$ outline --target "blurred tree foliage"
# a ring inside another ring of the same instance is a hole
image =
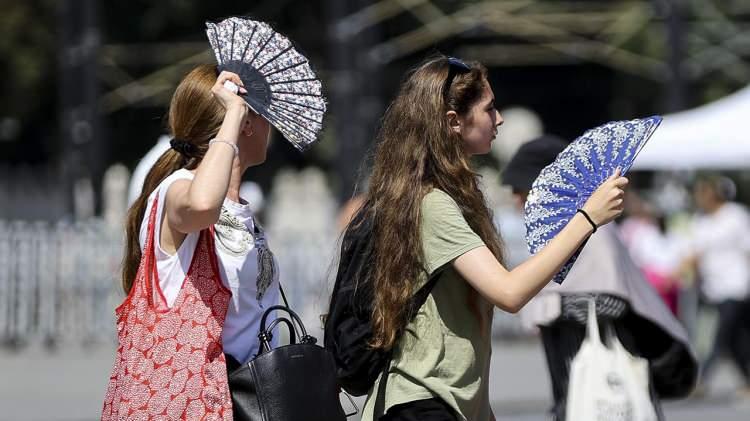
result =
[[[1,161],[33,163],[47,161],[56,157],[60,149],[58,140],[57,80],[58,74],[58,9],[60,2],[53,0],[0,0],[0,25],[3,29],[0,38],[0,71],[3,76],[0,86],[0,144],[3,151],[0,157]],[[258,2],[224,0],[208,2],[204,1],[166,0],[157,2],[141,0],[115,0],[98,3],[100,39],[104,49],[109,45],[128,46],[131,53],[152,44],[167,45],[172,42],[205,42],[204,21],[232,15],[249,15],[275,23],[278,29],[297,39],[304,39],[306,48],[320,55],[324,52],[320,2],[293,1],[282,0]],[[113,135],[117,138],[110,149],[113,155],[125,154],[125,162],[131,165],[156,138],[163,128],[161,117],[165,112],[163,103],[155,107],[142,107],[123,110],[103,117],[108,136]],[[165,64],[163,60],[144,58],[126,63],[122,66],[128,77],[137,79],[154,71]],[[106,94],[109,86],[102,84],[101,93]],[[121,160],[116,156],[109,156],[108,161]]]
[[[0,4],[0,27],[2,31],[0,38],[0,87],[0,144],[3,160],[20,161],[32,163],[44,160],[54,147],[49,140],[56,133],[56,78],[57,56],[55,50],[55,0],[32,0],[24,1],[2,0]]]
[[[206,48],[203,21],[244,13],[273,23],[277,29],[293,38],[315,64],[325,82],[337,76],[328,72],[327,36],[332,27],[326,0],[276,0],[268,1],[112,0],[97,2],[102,52],[99,83],[102,96],[117,97],[111,92],[130,81],[138,81]],[[0,160],[13,162],[52,162],[58,157],[57,64],[58,0],[0,0],[0,72],[4,76],[0,86]],[[661,111],[667,83],[572,56],[557,63],[542,65],[530,64],[495,68],[492,73],[499,104],[521,104],[538,110],[549,126],[564,135],[574,134],[591,122]],[[686,6],[684,29],[686,106],[698,105],[743,87],[750,79],[748,30],[750,25],[750,8],[745,0],[686,0],[679,3]],[[145,100],[103,114],[108,156],[102,157],[108,162],[121,161],[132,167],[163,130],[165,106],[175,82],[193,65],[187,62],[157,81],[170,87]],[[571,14],[590,8],[602,11],[638,3],[652,11],[638,31],[620,40],[613,30],[612,40],[621,48],[647,59],[666,61],[670,50],[662,7],[669,1],[551,0],[529,2],[529,8],[568,8]],[[391,97],[405,70],[425,56],[433,46],[450,53],[465,43],[515,42],[513,33],[502,35],[482,25],[390,62],[380,70],[384,104]],[[395,13],[378,25],[379,37],[386,39],[411,31],[436,12],[449,14],[477,1],[433,0],[428,7]],[[321,145],[303,158],[282,141],[273,145],[285,162],[302,166],[311,162],[325,166],[333,152],[333,133],[327,132]],[[372,120],[377,120],[379,110],[373,110]],[[627,15],[619,24],[628,24]],[[609,37],[608,33],[593,36]]]
[[[106,95],[131,80],[139,81],[156,76],[157,81],[151,85],[163,84],[167,89],[144,100],[105,114],[106,138],[110,144],[110,160],[123,162],[132,168],[165,130],[166,105],[176,84],[196,63],[185,59],[210,49],[204,33],[206,20],[217,20],[234,15],[244,15],[271,23],[275,29],[290,37],[308,57],[322,76],[325,70],[326,32],[321,1],[278,0],[253,2],[232,0],[204,1],[169,0],[156,2],[143,0],[129,1],[109,1],[101,10],[101,29],[104,40],[101,68],[102,76],[102,94]],[[300,166],[312,163],[324,166],[327,161],[326,154],[330,154],[331,140],[323,140],[319,146],[327,143],[328,149],[317,147],[303,156],[286,142],[273,140],[267,163],[262,170],[251,169],[247,176],[267,187],[277,167],[290,164]],[[204,61],[213,62],[213,55],[207,54]]]

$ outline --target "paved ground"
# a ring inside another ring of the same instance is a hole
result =
[[[100,347],[86,349],[72,345],[51,354],[40,347],[33,346],[16,353],[0,348],[0,421],[75,421],[92,421],[98,419],[105,387],[113,359],[113,347]],[[493,406],[499,420],[519,421],[544,420],[550,397],[546,368],[540,346],[535,341],[509,344],[497,340],[494,347],[491,387]],[[719,369],[706,399],[675,402],[665,405],[669,421],[745,421],[750,420],[750,401],[734,400],[732,392],[739,380],[725,365]]]
[[[494,398],[492,405],[498,420],[518,421],[547,420],[546,413],[551,401],[551,394],[543,352],[540,345],[535,342],[517,343],[509,344],[496,341],[493,347],[493,360],[491,384],[491,393]],[[750,421],[750,400],[741,400],[735,399],[734,391],[740,380],[725,364],[718,368],[711,383],[706,398],[665,402],[665,414],[668,421]]]

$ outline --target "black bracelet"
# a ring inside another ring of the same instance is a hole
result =
[[[576,213],[580,213],[586,218],[593,228],[592,234],[596,232],[598,227],[597,226],[588,214],[582,209],[577,209]]]

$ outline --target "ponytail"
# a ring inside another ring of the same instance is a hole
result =
[[[195,169],[201,161],[207,150],[209,140],[215,136],[221,125],[225,113],[223,108],[213,96],[210,90],[217,78],[216,67],[212,65],[200,65],[194,69],[180,82],[171,100],[169,112],[169,129],[173,136],[182,142],[181,153],[172,148],[163,153],[146,176],[141,193],[129,210],[126,217],[126,243],[123,261],[121,285],[127,295],[130,291],[142,258],[141,245],[139,239],[141,225],[148,203],[148,198],[164,179],[180,168]],[[184,148],[185,143],[191,144],[190,153]]]
[[[150,195],[162,181],[175,171],[183,167],[184,157],[173,149],[167,149],[160,157],[146,176],[143,188],[140,195],[127,212],[126,221],[126,247],[122,270],[122,287],[126,294],[130,292],[142,255],[139,238],[140,228],[147,206],[147,202]]]

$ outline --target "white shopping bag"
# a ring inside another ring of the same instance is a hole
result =
[[[571,364],[566,412],[566,420],[571,421],[657,421],[657,415],[649,396],[649,381],[648,362],[644,359],[633,356],[623,347],[615,335],[612,335],[612,349],[607,348],[601,340],[595,310],[595,300],[589,301],[587,331],[586,337]]]

